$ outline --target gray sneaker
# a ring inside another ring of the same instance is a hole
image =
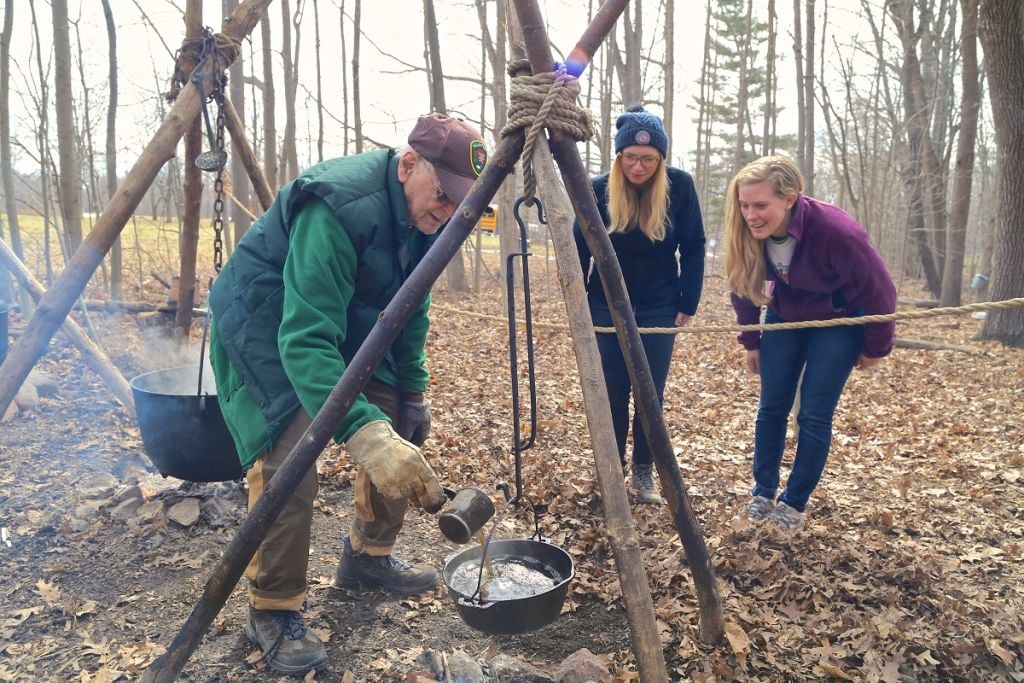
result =
[[[321,670],[326,668],[328,661],[324,645],[319,639],[307,630],[300,613],[295,611],[273,610],[256,610],[250,605],[249,618],[243,629],[249,640],[260,648],[264,654],[264,658],[272,670],[287,674],[304,674],[312,669]]]
[[[780,501],[769,517],[781,530],[789,532],[797,532],[803,530],[805,518],[805,513],[799,511],[785,503]]]
[[[763,496],[753,496],[746,509],[746,514],[749,519],[759,521],[766,519],[772,514],[775,508],[775,504],[773,500]]]
[[[660,505],[664,502],[654,481],[654,476],[653,465],[645,465],[633,464],[632,485],[635,491],[638,503]]]

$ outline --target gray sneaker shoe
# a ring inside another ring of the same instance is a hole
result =
[[[654,476],[653,465],[643,465],[633,464],[632,485],[635,491],[638,503],[660,505],[664,502],[654,481]]]
[[[344,549],[337,569],[334,583],[334,587],[348,589],[357,588],[380,589],[408,595],[417,595],[432,589],[436,585],[437,571],[425,565],[411,566],[392,555],[378,556],[355,552],[352,548],[349,538],[346,534],[343,538]]]
[[[300,612],[277,610],[255,610],[250,606],[248,620],[243,629],[249,640],[262,650],[266,661],[272,670],[287,674],[303,674],[312,669],[320,670],[325,669],[328,661],[324,645],[319,639],[307,630]]]
[[[766,519],[772,514],[775,508],[775,504],[773,500],[763,496],[753,496],[746,509],[746,514],[749,519],[759,521]]]
[[[779,502],[775,509],[770,515],[770,519],[781,529],[788,532],[797,532],[803,530],[805,518],[805,513],[797,510],[784,502]]]

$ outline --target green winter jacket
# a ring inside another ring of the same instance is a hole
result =
[[[276,441],[300,406],[314,417],[367,335],[429,245],[428,238],[410,225],[403,185],[397,179],[398,160],[391,149],[326,161],[304,172],[281,190],[271,208],[247,230],[213,285],[210,296],[212,318],[210,359],[216,380],[220,407],[233,437],[243,466],[247,468]],[[428,324],[429,294],[375,369],[373,377],[393,387],[424,392],[428,383],[424,349]],[[340,444],[365,423],[388,417],[360,395],[334,434]]]

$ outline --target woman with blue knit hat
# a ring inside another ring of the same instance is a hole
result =
[[[640,107],[632,107],[616,119],[615,158],[610,172],[591,179],[596,199],[620,267],[638,327],[666,327],[687,325],[696,312],[702,291],[705,250],[705,233],[693,179],[687,172],[667,165],[668,138],[661,118]],[[599,333],[597,337],[619,453],[625,471],[631,385],[624,357],[614,333]],[[654,481],[653,456],[637,415],[633,418],[632,483],[638,502],[656,504],[663,502]],[[591,256],[578,223],[574,224],[574,234],[585,279],[591,316],[596,327],[612,327],[611,312],[596,268],[591,273]],[[660,333],[640,335],[660,402],[662,401],[676,335]]]

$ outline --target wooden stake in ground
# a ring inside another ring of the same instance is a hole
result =
[[[155,135],[99,217],[93,229],[73,256],[64,272],[45,293],[23,333],[0,369],[0,415],[7,408],[55,332],[62,324],[91,277],[116,239],[166,161],[174,157],[177,145],[186,127],[198,114],[200,105],[194,85],[190,82],[184,87]],[[237,42],[246,37],[262,16],[271,0],[244,0],[224,23],[222,29],[224,35]],[[209,64],[211,70],[228,66]]]

